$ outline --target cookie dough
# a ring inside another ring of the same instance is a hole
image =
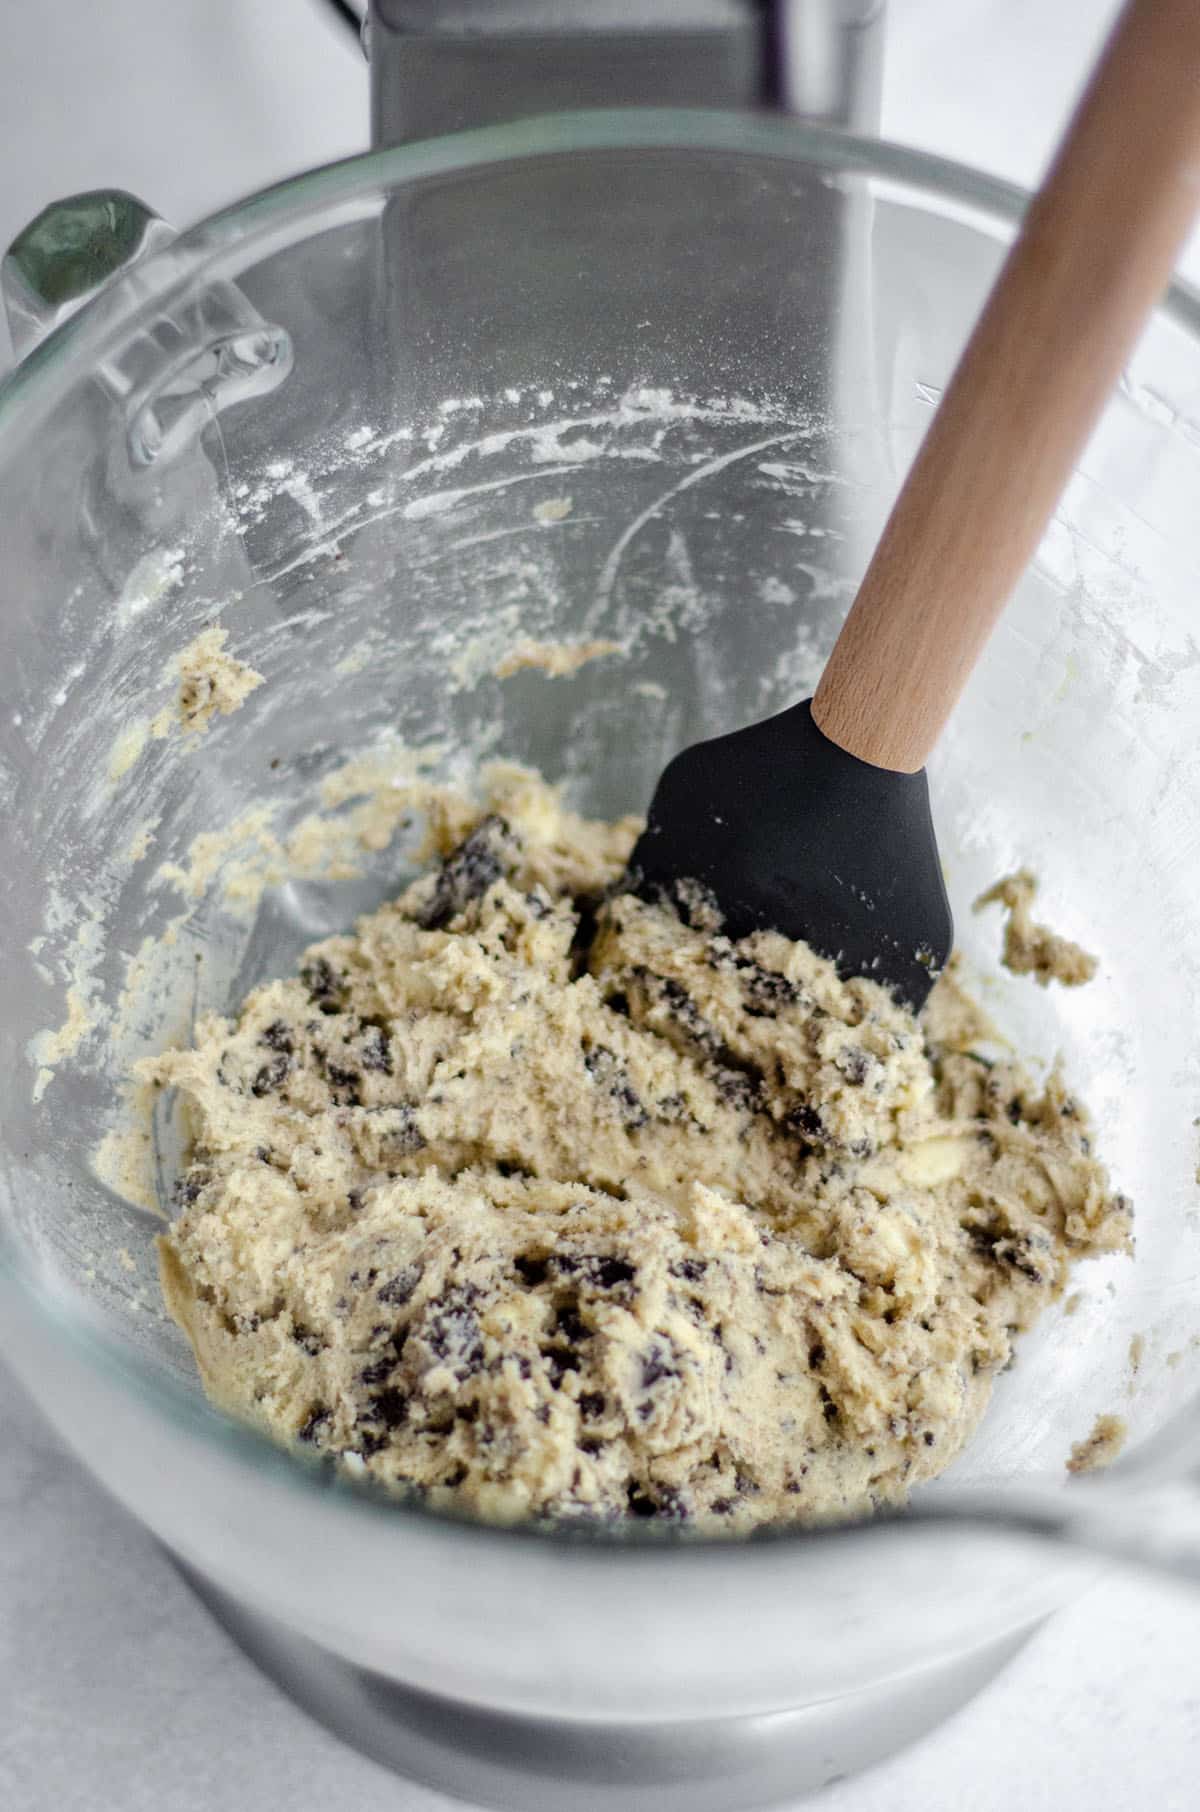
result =
[[[594,640],[570,643],[524,641],[518,644],[499,661],[494,669],[496,678],[504,679],[526,670],[540,670],[550,677],[570,677],[591,661],[622,651],[620,643],[610,640]]]
[[[174,660],[173,671],[179,682],[173,715],[185,736],[198,738],[207,732],[216,716],[232,715],[263,682],[263,676],[251,667],[232,656],[226,649],[227,630],[215,625],[201,634]],[[171,723],[172,713],[168,712],[152,726],[152,734],[165,734]]]
[[[1032,918],[1032,904],[1037,892],[1037,880],[1030,870],[1022,869],[998,881],[975,901],[976,912],[993,903],[1003,904],[1007,912],[1002,962],[1014,974],[1030,974],[1045,988],[1053,979],[1068,987],[1080,986],[1094,978],[1098,965],[1097,957]]]
[[[1073,1444],[1067,1464],[1068,1472],[1078,1474],[1104,1468],[1112,1464],[1120,1455],[1128,1436],[1127,1424],[1123,1418],[1114,1414],[1103,1414],[1097,1417],[1091,1432],[1085,1439]]]
[[[952,971],[937,984],[921,1024],[870,980],[840,981],[831,963],[773,933],[730,943],[714,921],[689,924],[613,888],[639,826],[583,821],[533,775],[503,767],[487,774],[484,803],[435,798],[429,834],[441,864],[347,934],[312,947],[294,976],[256,988],[233,1020],[206,1018],[193,1046],[152,1060],[149,1076],[184,1093],[193,1125],[192,1161],[178,1183],[178,1213],[161,1247],[164,1290],[215,1400],[286,1441],[302,1443],[380,1481],[486,1517],[660,1518],[720,1530],[852,1516],[895,1503],[949,1463],[975,1427],[1018,1336],[1060,1290],[1077,1258],[1128,1247],[1130,1211],[1093,1153],[1087,1114],[1056,1073],[1039,1089],[995,1047]]]
[[[164,677],[175,684],[175,696],[152,718],[128,722],[118,733],[109,755],[107,778],[112,785],[122,782],[139,761],[149,743],[180,734],[186,746],[194,749],[218,716],[229,716],[239,709],[254,690],[263,684],[263,675],[226,651],[227,630],[215,625],[199,635],[168,662]]]

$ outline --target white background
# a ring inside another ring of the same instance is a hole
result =
[[[328,1738],[265,1683],[216,1630],[139,1527],[101,1495],[0,1373],[0,1806],[7,1812],[307,1812],[353,1806],[356,1812],[434,1812],[450,1803],[398,1781]],[[0,247],[51,197],[93,186],[127,186],[178,226],[291,171],[360,149],[367,136],[366,67],[311,0],[0,0]],[[1139,1580],[1113,1577],[1049,1627],[999,1681],[942,1730],[896,1761],[811,1801],[823,1812],[1075,1812],[1183,1812],[1200,1804],[1200,1598]],[[1111,0],[891,0],[883,132],[1027,183],[1034,182],[1098,38],[1115,10]],[[1200,276],[1195,243],[1185,268]]]

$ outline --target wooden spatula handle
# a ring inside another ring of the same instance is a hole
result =
[[[872,765],[911,773],[923,765],[1046,523],[1148,313],[1169,279],[1172,264],[1200,204],[1200,0],[1129,0],[923,441],[814,697],[813,716],[826,737]]]

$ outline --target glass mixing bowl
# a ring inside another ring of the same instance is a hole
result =
[[[1200,779],[1200,314],[1178,293],[1156,315],[944,740],[930,778],[961,943],[993,1016],[1024,1052],[1063,1056],[1137,1215],[1138,1257],[1084,1266],[1073,1298],[1026,1338],[975,1443],[907,1515],[848,1530],[727,1543],[487,1529],[379,1500],[283,1453],[210,1409],[156,1287],[153,1212],[113,1183],[128,1066],[399,887],[412,865],[409,832],[325,875],[287,837],[315,809],[346,828],[356,792],[336,774],[362,752],[385,777],[414,751],[437,773],[499,753],[564,777],[587,812],[639,809],[673,749],[783,707],[811,690],[886,511],[1013,229],[1015,193],[935,160],[798,126],[717,114],[637,112],[564,117],[405,147],[299,177],[150,252],[33,351],[0,392],[0,891],[6,959],[0,1284],[5,1355],[94,1474],[162,1539],[243,1642],[304,1701],[371,1750],[455,1790],[532,1808],[559,1805],[569,1782],[592,1804],[721,1807],[800,1790],[884,1753],[964,1699],[1089,1572],[1053,1531],[1199,1568],[1200,1518],[1183,1476],[1197,1462]],[[1043,916],[1102,956],[1095,985],[1071,994],[997,976],[998,923],[968,906],[980,888],[1021,862],[1041,874]],[[199,742],[153,732],[174,656],[214,621],[266,682]],[[1128,1419],[1129,1456],[1105,1479],[1066,1481],[1066,1453],[1104,1411]],[[518,640],[619,642],[570,678],[494,669]],[[146,1151],[149,1190],[167,1203],[178,1130],[164,1111]],[[34,246],[50,294],[57,256],[51,232]]]

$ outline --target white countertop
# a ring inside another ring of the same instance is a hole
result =
[[[91,1483],[4,1374],[0,1374],[0,1808],[22,1812],[245,1812],[256,1805],[296,1812],[353,1805],[356,1812],[423,1812],[451,1803],[396,1779],[328,1737],[267,1684],[209,1620],[146,1534]],[[0,0],[0,247],[52,196],[100,184],[132,188],[179,225],[289,171],[358,149],[366,140],[366,69],[310,0],[107,0],[95,7]],[[945,1807],[960,1812],[1191,1812],[1200,1782],[1200,1594],[1115,1575],[1047,1627],[998,1681],[940,1731],[895,1761],[809,1802],[828,1812],[892,1812]],[[1027,183],[1034,180],[1114,0],[891,0],[883,131]],[[1200,276],[1195,243],[1184,268]]]

